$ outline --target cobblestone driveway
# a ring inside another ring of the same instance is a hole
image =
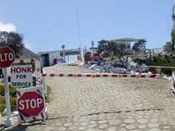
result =
[[[47,120],[46,125],[35,124],[31,124],[23,126],[21,130],[36,131],[175,131],[175,99],[169,94],[168,90],[169,82],[165,80],[151,79],[136,79],[102,78],[47,78],[47,84],[51,85],[52,91],[51,98],[51,102],[48,106],[49,119]],[[86,72],[90,71],[85,69],[74,67],[55,66],[45,69],[47,73],[58,73],[56,72],[63,73],[71,72],[75,73]],[[15,128],[13,129],[20,130]]]

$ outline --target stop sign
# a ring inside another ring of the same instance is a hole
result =
[[[7,46],[2,46],[4,47],[0,47],[0,67],[4,68],[5,67],[9,67],[14,61],[15,57],[14,53],[15,54],[13,50]]]
[[[34,117],[38,116],[41,111],[43,110],[45,105],[43,96],[38,92],[36,91],[30,91],[32,92],[27,92],[23,93],[19,99],[18,99],[17,103],[17,107],[18,111],[26,117]]]

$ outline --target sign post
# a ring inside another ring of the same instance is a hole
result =
[[[7,68],[4,68],[4,75],[5,89],[5,95],[6,109],[7,113],[6,111],[7,117],[7,119],[5,124],[7,127],[12,125],[11,112],[10,99],[9,92],[8,79]]]
[[[15,54],[13,50],[7,46],[2,46],[4,47],[0,47],[0,67],[3,68],[4,72],[4,76],[5,88],[5,98],[7,113],[6,111],[7,117],[7,119],[5,124],[7,127],[12,125],[11,113],[10,98],[9,93],[8,78],[7,67],[11,67],[9,66],[14,62],[15,56]]]

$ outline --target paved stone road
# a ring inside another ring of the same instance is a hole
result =
[[[41,125],[40,123],[28,124],[25,125],[21,128],[14,128],[11,130],[45,131],[175,131],[175,98],[170,95],[168,91],[169,82],[167,80],[149,79],[133,79],[129,78],[125,79],[111,78],[47,78],[47,83],[52,87],[51,102],[48,106],[49,119],[47,120],[46,125]],[[71,73],[89,72],[89,70],[76,67],[72,67],[56,66],[54,67],[50,67],[45,69],[47,73],[55,72],[64,73],[73,72]]]

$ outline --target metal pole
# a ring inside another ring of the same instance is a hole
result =
[[[42,77],[42,83],[44,87],[45,93],[46,98],[47,96],[47,87],[46,82],[44,77]]]
[[[12,126],[11,112],[10,99],[9,92],[8,79],[7,68],[4,68],[4,75],[5,89],[5,97],[6,107],[7,111],[6,109],[7,113],[6,111],[7,116],[7,120],[6,120],[5,124],[7,127]]]
[[[65,54],[65,50],[63,50],[63,52],[64,62],[66,62]]]

